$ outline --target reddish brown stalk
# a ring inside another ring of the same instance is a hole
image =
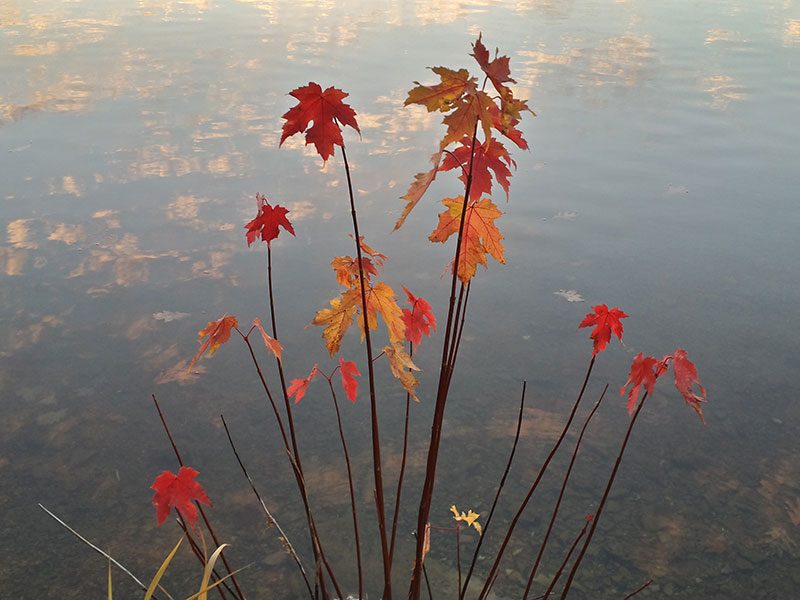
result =
[[[297,467],[302,475],[303,469],[298,446],[296,436],[291,404],[287,391],[284,372],[281,360],[277,356],[275,357],[284,401],[293,453]],[[278,340],[278,336],[276,324],[275,307],[273,292],[272,273],[271,246],[268,243],[268,287],[272,335],[275,340]]]
[[[355,548],[358,579],[358,599],[364,598],[363,593],[363,583],[360,540],[357,512],[353,481],[351,466],[348,449],[343,429],[339,406],[333,385],[330,377],[326,377],[329,387],[336,414],[339,433],[346,465],[348,480],[354,531]]]
[[[236,330],[246,344],[260,381],[268,399],[277,423],[288,459],[292,467],[303,504],[316,565],[315,572],[320,573],[319,561],[324,559],[324,553],[321,542],[317,534],[302,473],[295,461],[286,433],[282,418],[261,369],[248,335],[244,335],[238,328]],[[319,580],[320,588],[323,598],[329,598],[324,580]],[[332,580],[336,588],[335,579],[331,573]]]
[[[410,393],[406,393],[406,402],[403,441],[403,447],[396,491],[394,511],[391,531],[389,555],[391,564],[393,564],[394,551],[399,517],[403,484],[407,457],[409,426],[409,422],[411,398]],[[413,343],[409,341],[409,356],[413,358]]]
[[[458,586],[456,590],[460,592],[462,585],[461,559],[460,546],[460,526],[457,525],[455,530],[456,538],[456,551],[457,573]]]
[[[366,291],[361,244],[350,170],[345,148],[343,143],[341,147],[346,174],[358,264],[360,291],[361,295],[363,326],[367,357],[370,401],[371,425],[374,481],[375,485],[375,498],[383,564],[384,580],[384,587],[383,596],[384,600],[391,600],[392,596],[391,577],[391,565],[386,528],[386,523],[379,429],[371,339],[368,318]]]
[[[625,437],[617,457],[615,463],[604,492],[593,519],[591,527],[578,555],[575,562],[572,567],[560,599],[564,600],[568,593],[595,532],[617,474],[620,465],[634,426],[643,407],[648,396],[648,392],[645,392],[628,426]]]
[[[571,425],[587,386],[597,356],[593,355],[588,367],[582,386],[566,423],[558,439],[543,463],[534,481],[531,485],[525,498],[518,509],[509,526],[505,537],[497,553],[482,590],[478,597],[479,600],[485,598],[493,578],[497,575],[500,563],[516,526],[525,510],[552,460],[564,439]]]
[[[449,362],[451,366],[448,375],[448,383],[447,381],[448,390],[451,383],[456,361],[460,347],[466,316],[467,307],[468,303],[471,286],[471,280],[466,286],[463,302],[462,310],[455,331],[457,331],[454,344],[452,344],[451,353],[451,358]]]
[[[522,600],[527,600],[532,585],[558,515],[561,503],[575,463],[580,447],[583,438],[587,428],[594,415],[599,408],[608,389],[607,383],[597,402],[586,419],[582,427],[570,460],[570,462],[564,476],[558,497],[555,504],[547,529],[528,579],[524,595]]]
[[[469,171],[465,187],[465,193],[460,220],[452,273],[450,297],[443,346],[438,386],[427,459],[425,479],[418,512],[416,550],[411,581],[408,596],[410,600],[419,600],[421,591],[421,575],[425,528],[429,521],[432,497],[434,488],[442,428],[450,381],[450,372],[453,365],[449,364],[449,353],[453,329],[453,322],[459,261],[468,202],[473,179],[474,149],[477,136],[478,123],[476,119],[472,137]]]
[[[635,590],[624,597],[623,600],[628,600],[641,592],[651,585],[653,583],[653,579],[649,580],[644,584]]]
[[[493,516],[512,464],[519,440],[523,418],[525,399],[525,395],[527,382],[525,380],[523,384],[516,429],[513,444],[508,458],[507,463],[499,484],[490,510],[487,518],[483,526],[483,531],[479,538],[473,553],[472,559],[463,585],[460,590],[459,600],[465,598],[467,589],[476,564],[480,549],[491,524]]]
[[[535,600],[547,600],[552,592],[560,577],[578,545],[585,534],[590,522],[586,521],[584,524],[579,533],[573,542],[562,562],[552,579],[544,595],[543,595]]]
[[[267,527],[275,526],[278,532],[281,541],[285,548],[292,557],[299,569],[310,596],[313,600],[314,594],[312,590],[303,565],[299,557],[284,531],[272,514],[267,508],[265,503],[257,489],[244,464],[233,441],[232,436],[223,415],[220,415],[229,443],[237,461],[254,494],[259,502],[267,518]]]
[[[151,396],[165,431],[170,442],[177,460],[181,467],[185,466],[179,451],[169,428],[159,404],[154,394]],[[232,583],[236,591],[236,595],[242,600],[246,599],[237,581],[233,570],[223,552],[221,556],[223,563],[230,577]],[[195,501],[195,505],[199,510],[201,516],[214,542],[215,547],[219,547],[221,544],[201,504]]]

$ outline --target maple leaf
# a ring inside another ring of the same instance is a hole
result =
[[[281,227],[294,236],[295,232],[292,225],[286,216],[290,212],[286,208],[279,205],[271,206],[264,195],[257,194],[256,197],[258,204],[258,213],[256,217],[245,225],[247,242],[249,247],[259,237],[269,245],[273,239],[277,238],[279,234],[279,227]]]
[[[631,366],[629,375],[625,385],[620,388],[620,394],[624,395],[628,386],[632,386],[629,393],[627,407],[629,414],[633,413],[637,402],[641,386],[644,386],[647,393],[652,394],[657,377],[661,374],[660,366],[664,363],[651,356],[646,357],[640,352],[634,358]]]
[[[402,309],[402,318],[405,325],[405,339],[417,345],[421,343],[422,335],[429,336],[432,330],[436,330],[436,320],[431,306],[424,298],[415,296],[407,288],[403,287],[408,299],[411,309]]]
[[[468,167],[471,155],[473,156],[472,179],[470,194],[470,200],[478,200],[483,193],[491,194],[492,184],[492,178],[489,169],[494,172],[495,178],[505,192],[508,201],[511,172],[508,167],[516,168],[516,164],[510,156],[501,142],[491,139],[484,143],[476,142],[474,156],[471,149],[472,145],[472,138],[465,137],[460,141],[461,145],[445,157],[439,168],[440,171],[447,171],[456,168],[460,169],[459,179],[466,185],[468,174],[462,166]]]
[[[344,358],[340,357],[339,362],[342,385],[348,399],[354,403],[357,395],[358,383],[355,378],[361,375],[355,362],[351,361],[345,361]]]
[[[510,92],[509,88],[502,84],[509,83],[517,83],[510,76],[509,56],[498,56],[499,50],[495,50],[495,59],[490,60],[490,54],[482,42],[482,34],[479,34],[479,38],[473,45],[473,53],[471,54],[476,60],[483,71],[491,81],[496,90],[500,93],[501,97],[505,94]]]
[[[478,263],[487,267],[486,254],[490,255],[501,264],[505,263],[504,248],[501,242],[504,238],[493,222],[503,214],[487,197],[468,203],[458,261],[458,277],[465,284],[475,275]],[[446,198],[441,201],[449,209],[439,214],[439,224],[429,237],[429,241],[445,243],[451,235],[458,233],[464,201],[463,195],[453,198]]]
[[[415,81],[416,86],[409,91],[403,106],[411,104],[419,104],[425,106],[429,112],[439,111],[446,112],[450,110],[458,99],[466,92],[472,92],[476,91],[477,80],[471,76],[465,68],[456,71],[443,67],[432,67],[432,71],[440,77],[440,83],[430,86],[423,85]]]
[[[526,111],[535,116],[535,114],[527,105],[526,101],[513,98],[513,94],[501,99],[501,107],[499,108],[495,105],[489,107],[489,112],[492,119],[492,127],[512,141],[521,149],[525,150],[529,149],[528,143],[524,138],[521,132],[515,127],[520,123],[522,111]]]
[[[266,348],[271,351],[274,356],[280,360],[282,357],[282,353],[283,349],[281,344],[275,339],[268,335],[262,325],[261,320],[257,318],[253,320],[253,327],[257,328],[261,335]]]
[[[705,423],[702,411],[701,402],[706,401],[706,390],[700,383],[696,367],[688,358],[686,351],[677,347],[672,356],[672,362],[675,386],[681,394],[688,405],[692,407],[700,418],[701,422]],[[693,390],[694,383],[698,385],[699,391],[699,395],[695,394]]]
[[[393,375],[399,380],[401,384],[414,400],[418,401],[415,390],[419,382],[412,372],[420,370],[413,362],[410,356],[404,349],[402,343],[395,343],[390,346],[383,347],[383,351],[387,358]]]
[[[410,213],[420,200],[435,179],[436,175],[439,170],[439,165],[441,161],[442,153],[441,150],[430,157],[434,167],[429,171],[416,174],[414,180],[406,193],[401,199],[406,200],[406,205],[400,217],[395,224],[394,231],[400,228]]]
[[[151,501],[156,509],[157,522],[159,526],[166,520],[172,508],[176,509],[191,528],[197,524],[198,510],[194,502],[199,502],[208,506],[212,506],[211,501],[202,487],[195,479],[199,472],[191,467],[181,466],[177,475],[166,470],[156,477],[151,487],[155,492]]]
[[[611,338],[612,332],[622,343],[623,327],[621,319],[629,317],[620,309],[615,307],[609,310],[606,304],[601,304],[591,308],[595,313],[588,313],[580,323],[578,328],[594,326],[590,336],[593,340],[593,356],[595,356],[605,349]]]
[[[351,324],[360,304],[360,291],[354,288],[329,301],[330,307],[318,311],[312,321],[312,325],[325,326],[322,335],[329,353],[333,356],[338,352],[342,338]]]
[[[311,382],[319,373],[318,365],[314,364],[308,376],[302,379],[295,379],[291,380],[289,388],[287,390],[287,395],[290,397],[294,397],[295,404],[299,403],[306,393],[308,387]]]
[[[386,326],[389,338],[391,343],[403,342],[405,335],[405,324],[402,318],[403,314],[395,299],[395,292],[387,283],[379,282],[375,286],[371,286],[366,290],[367,310],[367,320],[370,330],[378,329],[377,317],[379,313]],[[364,337],[363,324],[363,319],[359,319],[358,323],[362,333],[362,342]]]
[[[385,262],[388,258],[386,255],[374,249],[365,242],[364,236],[359,236],[359,246],[363,254],[368,254],[379,268],[382,268]],[[352,234],[348,234],[350,238],[354,240],[355,238]]]
[[[472,138],[476,123],[482,126],[486,141],[491,138],[491,130],[494,124],[494,120],[491,110],[495,105],[491,98],[484,92],[479,90],[467,94],[455,103],[453,112],[444,117],[443,122],[447,127],[446,133],[440,144],[440,149],[444,148],[466,136]]]
[[[455,505],[451,505],[450,511],[453,513],[455,522],[466,522],[467,527],[472,526],[479,534],[482,534],[482,528],[480,524],[477,520],[479,518],[480,514],[470,510],[466,513],[458,511]]]
[[[187,369],[191,369],[204,353],[208,352],[209,357],[213,355],[218,347],[228,341],[232,330],[238,326],[238,322],[235,316],[229,315],[223,317],[216,321],[209,322],[206,327],[198,332],[198,338],[202,343],[197,353],[190,362]],[[203,341],[203,338],[208,338]]]
[[[285,121],[279,146],[289,137],[297,133],[305,133],[306,145],[313,143],[322,159],[326,161],[334,152],[334,145],[344,146],[340,125],[353,127],[360,135],[360,130],[355,117],[357,113],[348,105],[341,101],[349,95],[341,90],[330,86],[323,92],[321,86],[312,82],[305,86],[299,87],[289,93],[300,102],[283,115]],[[313,125],[309,128],[311,121]]]
[[[357,259],[349,256],[339,256],[332,259],[331,266],[336,275],[337,282],[340,286],[348,288],[356,286],[359,280],[359,272]],[[365,280],[365,282],[369,282],[371,277],[379,275],[377,269],[370,258],[364,257],[361,264]]]

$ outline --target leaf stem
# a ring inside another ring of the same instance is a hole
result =
[[[307,589],[312,600],[314,596],[304,567],[299,557],[284,531],[267,507],[241,459],[237,449],[233,441],[230,431],[223,415],[221,413],[220,417],[228,439],[230,446],[241,469],[267,518],[267,526],[274,525],[278,531],[281,542],[292,557],[300,571]]]
[[[374,483],[375,483],[375,498],[384,574],[384,587],[383,596],[384,600],[392,600],[391,573],[391,565],[386,528],[386,522],[381,457],[381,451],[378,420],[371,338],[368,319],[368,310],[361,244],[350,170],[344,143],[341,147],[346,175],[358,264],[364,334],[366,346],[369,384]]]
[[[171,444],[177,460],[181,467],[185,466],[159,404],[154,393],[151,396],[162,424]],[[199,509],[200,514],[213,540],[216,548],[221,545],[217,536],[210,522],[202,505],[198,502],[194,501],[195,506]],[[237,581],[233,570],[224,554],[221,557],[224,565],[230,576],[231,581],[236,591],[236,595],[242,600],[246,599]],[[221,587],[216,588],[222,593]]]
[[[576,560],[572,567],[560,599],[564,600],[567,596],[582,561],[595,532],[617,474],[620,465],[634,426],[649,394],[645,392],[628,426],[627,431],[602,497],[595,514],[590,528]]]
[[[465,598],[467,589],[476,564],[477,559],[481,547],[491,524],[493,516],[512,464],[519,440],[524,411],[527,382],[523,381],[519,412],[517,420],[517,424],[513,444],[502,476],[499,484],[488,516],[483,526],[483,531],[479,538],[473,553],[472,559],[464,583],[460,591],[459,600]]]
[[[583,425],[576,443],[567,469],[564,476],[558,497],[555,504],[547,529],[528,579],[524,595],[522,600],[527,600],[532,585],[537,571],[546,548],[550,536],[559,512],[560,507],[574,464],[575,464],[582,440],[590,422],[598,409],[603,400],[608,388],[608,384],[606,384],[597,402],[590,412]]]
[[[406,393],[406,401],[403,440],[403,448],[395,498],[395,502],[391,532],[389,554],[391,563],[393,564],[394,550],[400,510],[402,490],[407,458],[409,430],[409,422],[411,398],[410,393]],[[409,342],[409,357],[413,358],[414,348],[413,342]]]
[[[348,448],[342,424],[341,416],[336,394],[332,382],[330,378],[326,378],[330,389],[332,399],[336,414],[339,433],[346,465],[352,514],[354,534],[358,582],[358,599],[363,598],[363,581],[360,539],[356,503],[353,480]]]
[[[567,420],[558,439],[551,449],[510,524],[505,537],[497,553],[482,590],[478,597],[479,600],[483,600],[488,593],[492,580],[499,572],[499,566],[514,530],[548,467],[564,439],[572,423],[585,391],[597,356],[593,355],[590,362],[579,393]]]

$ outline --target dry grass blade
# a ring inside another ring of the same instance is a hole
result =
[[[108,600],[113,600],[113,590],[112,577],[111,562],[112,561],[108,560],[108,570],[107,574],[108,582]]]
[[[208,583],[217,560],[225,548],[229,546],[229,544],[221,544],[214,552],[209,559],[205,567],[201,583],[200,590],[198,593],[198,600],[207,600],[207,592],[209,588]]]
[[[185,599],[186,600],[194,600],[198,598],[202,594],[208,591],[213,589],[222,584],[228,579],[235,575],[252,566],[255,563],[250,563],[244,567],[240,568],[218,580],[205,588],[201,589],[200,591]]]
[[[182,536],[175,546],[162,563],[147,588],[144,600],[151,600],[156,589],[160,581],[178,550],[182,543],[184,538]]]

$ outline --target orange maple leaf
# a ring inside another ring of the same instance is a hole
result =
[[[259,318],[253,319],[253,327],[257,328],[261,335],[266,348],[271,351],[274,356],[281,361],[283,349],[281,343],[267,334]]]
[[[400,217],[397,221],[394,227],[395,230],[399,229],[435,179],[436,175],[439,170],[439,166],[442,156],[441,150],[431,157],[431,161],[434,165],[432,169],[426,172],[416,174],[414,180],[406,193],[401,199],[406,200],[406,205]]]
[[[461,247],[458,259],[458,278],[465,284],[475,275],[478,263],[487,267],[487,254],[502,264],[505,263],[504,248],[501,242],[504,238],[493,222],[503,214],[487,197],[477,201],[473,201],[468,204],[465,219]],[[441,202],[449,209],[439,214],[439,224],[429,237],[429,241],[445,243],[451,235],[458,233],[464,201],[463,195],[453,198],[446,198]]]
[[[444,158],[438,170],[447,171],[456,168],[460,169],[459,178],[466,185],[468,175],[465,169],[473,155],[472,177],[470,192],[470,200],[478,200],[484,193],[491,194],[492,184],[492,177],[489,171],[491,169],[494,173],[495,178],[505,192],[508,201],[511,172],[509,167],[516,168],[516,164],[502,143],[494,139],[482,143],[476,140],[474,156],[472,150],[472,139],[467,136],[460,141],[461,146],[456,148],[453,152]]]
[[[197,353],[190,362],[187,369],[191,369],[204,353],[208,352],[209,357],[213,355],[218,347],[228,341],[232,330],[238,326],[238,322],[235,316],[227,315],[216,321],[209,322],[206,327],[198,332],[199,341],[203,341]],[[207,338],[204,342],[202,338]]]
[[[492,137],[491,132],[494,122],[491,109],[496,107],[491,97],[482,90],[478,90],[467,94],[454,103],[454,111],[444,117],[443,122],[447,127],[446,133],[440,144],[441,150],[466,136],[472,138],[476,123],[481,125],[486,141]]]
[[[318,365],[314,364],[309,374],[306,378],[291,380],[290,385],[287,390],[287,395],[290,397],[294,397],[295,404],[299,403],[306,393],[308,387],[311,382],[319,373]]]

